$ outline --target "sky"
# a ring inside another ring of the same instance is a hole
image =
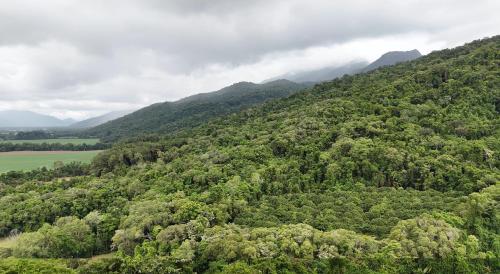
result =
[[[236,82],[245,81],[257,82],[286,73],[341,65],[354,61],[373,61],[387,51],[418,49],[423,55],[435,50],[457,46],[472,40],[500,34],[500,0],[404,0],[369,1],[355,0],[252,0],[78,0],[0,0],[0,109],[28,110],[63,118],[83,119],[113,111],[135,109],[162,101],[173,101],[196,93],[213,91]]]

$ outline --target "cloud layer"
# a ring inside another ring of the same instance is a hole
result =
[[[114,110],[136,108],[160,101],[179,99],[194,93],[212,91],[237,81],[259,81],[288,72],[342,64],[359,59],[373,60],[386,51],[417,49],[424,53],[437,49],[458,45],[470,40],[498,34],[500,2],[491,0],[465,1],[413,1],[390,1],[264,0],[249,1],[237,0],[176,0],[172,1],[150,0],[88,0],[84,1],[68,0],[17,0],[0,4],[0,109],[28,109],[65,118],[70,117],[80,119]]]

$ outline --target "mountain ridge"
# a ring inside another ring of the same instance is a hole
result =
[[[0,111],[0,128],[37,128],[60,127],[64,127],[68,126],[76,121],[72,119],[61,119],[48,115],[38,113],[31,111],[9,110]]]
[[[69,125],[70,128],[77,129],[82,129],[91,128],[122,117],[134,111],[130,110],[124,110],[122,111],[115,111],[109,112],[105,114],[89,118]]]
[[[287,80],[276,80],[271,82],[260,84],[248,82],[239,82],[212,92],[196,94],[173,102],[166,102],[156,103],[119,118],[87,130],[83,134],[91,136],[97,136],[106,141],[114,141],[125,136],[133,136],[144,133],[165,132],[171,132],[194,125],[198,125],[212,118],[241,110],[246,108],[269,100],[288,96],[298,91],[310,87],[310,85],[297,83]]]
[[[384,54],[376,60],[360,71],[363,72],[368,72],[375,69],[386,66],[394,65],[399,63],[413,60],[418,58],[423,55],[416,49],[408,51],[391,51]]]
[[[342,76],[366,72],[385,66],[394,65],[398,63],[413,60],[422,56],[417,49],[414,49],[409,51],[390,51],[383,54],[376,60],[370,63],[366,61],[354,61],[340,66],[326,67],[318,69],[286,73],[263,81],[262,84],[276,79],[287,79],[299,83],[310,82],[319,83],[317,82],[329,81]]]

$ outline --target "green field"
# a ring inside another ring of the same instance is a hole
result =
[[[0,248],[10,248],[14,247],[14,246],[16,242],[18,237],[16,236],[12,237],[10,237],[0,238]]]
[[[30,170],[42,167],[52,168],[55,161],[61,161],[65,163],[74,162],[74,161],[87,163],[91,161],[94,156],[101,151],[21,151],[19,152],[4,152],[0,153],[0,173],[11,171]]]
[[[99,139],[88,139],[66,138],[60,138],[58,139],[48,139],[26,140],[6,140],[0,141],[0,143],[11,143],[15,144],[30,143],[38,144],[47,143],[52,144],[50,143],[71,144],[79,145],[82,144],[93,145],[99,142]]]

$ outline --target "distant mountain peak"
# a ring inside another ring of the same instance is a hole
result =
[[[270,83],[276,81],[285,81],[283,80],[293,81],[297,83],[310,83],[328,81],[346,75],[350,75],[358,73],[370,71],[380,67],[392,65],[402,62],[413,60],[422,56],[422,54],[416,49],[408,51],[393,51],[387,52],[378,58],[377,60],[370,64],[365,61],[354,61],[341,66],[326,67],[314,70],[294,71],[265,80],[261,83]]]
[[[59,127],[63,127],[76,122],[72,119],[66,119],[62,120],[55,117],[34,112],[30,111],[16,110],[8,110],[4,111],[0,111],[0,127],[9,128],[36,128]]]
[[[87,130],[84,132],[90,136],[97,136],[103,140],[107,141],[111,141],[126,137],[136,136],[140,134],[157,132],[170,133],[199,125],[211,119],[243,110],[270,100],[286,97],[309,87],[310,85],[296,83],[288,80],[278,79],[278,80],[262,84],[258,84],[250,82],[239,82],[215,91],[193,95],[174,102],[166,102],[154,104],[136,111],[128,115]]]
[[[390,51],[383,54],[379,59],[382,58],[393,55],[398,55],[415,56],[419,57],[422,56],[420,52],[416,49],[412,49],[414,50],[404,51]]]
[[[398,63],[409,61],[416,59],[423,55],[416,49],[408,51],[391,51],[384,54],[376,60],[363,69],[362,72],[366,72],[382,67],[387,66],[394,65]]]
[[[94,117],[81,121],[71,124],[70,127],[74,128],[78,128],[82,129],[87,128],[91,128],[105,123],[122,117],[132,112],[132,110],[125,110],[123,111],[114,111],[107,113],[106,114]]]
[[[313,70],[295,71],[289,72],[285,74],[265,80],[261,83],[270,83],[276,81],[285,81],[283,80],[292,81],[298,83],[302,83],[319,82],[332,80],[338,77],[341,77],[346,74],[352,74],[360,70],[365,67],[369,63],[362,61],[357,62],[351,62],[344,65],[338,66],[333,66],[325,67]]]
[[[267,85],[272,84],[294,84],[296,83],[292,81],[287,79],[275,79],[277,80],[273,80],[265,83],[263,84],[269,84]]]

